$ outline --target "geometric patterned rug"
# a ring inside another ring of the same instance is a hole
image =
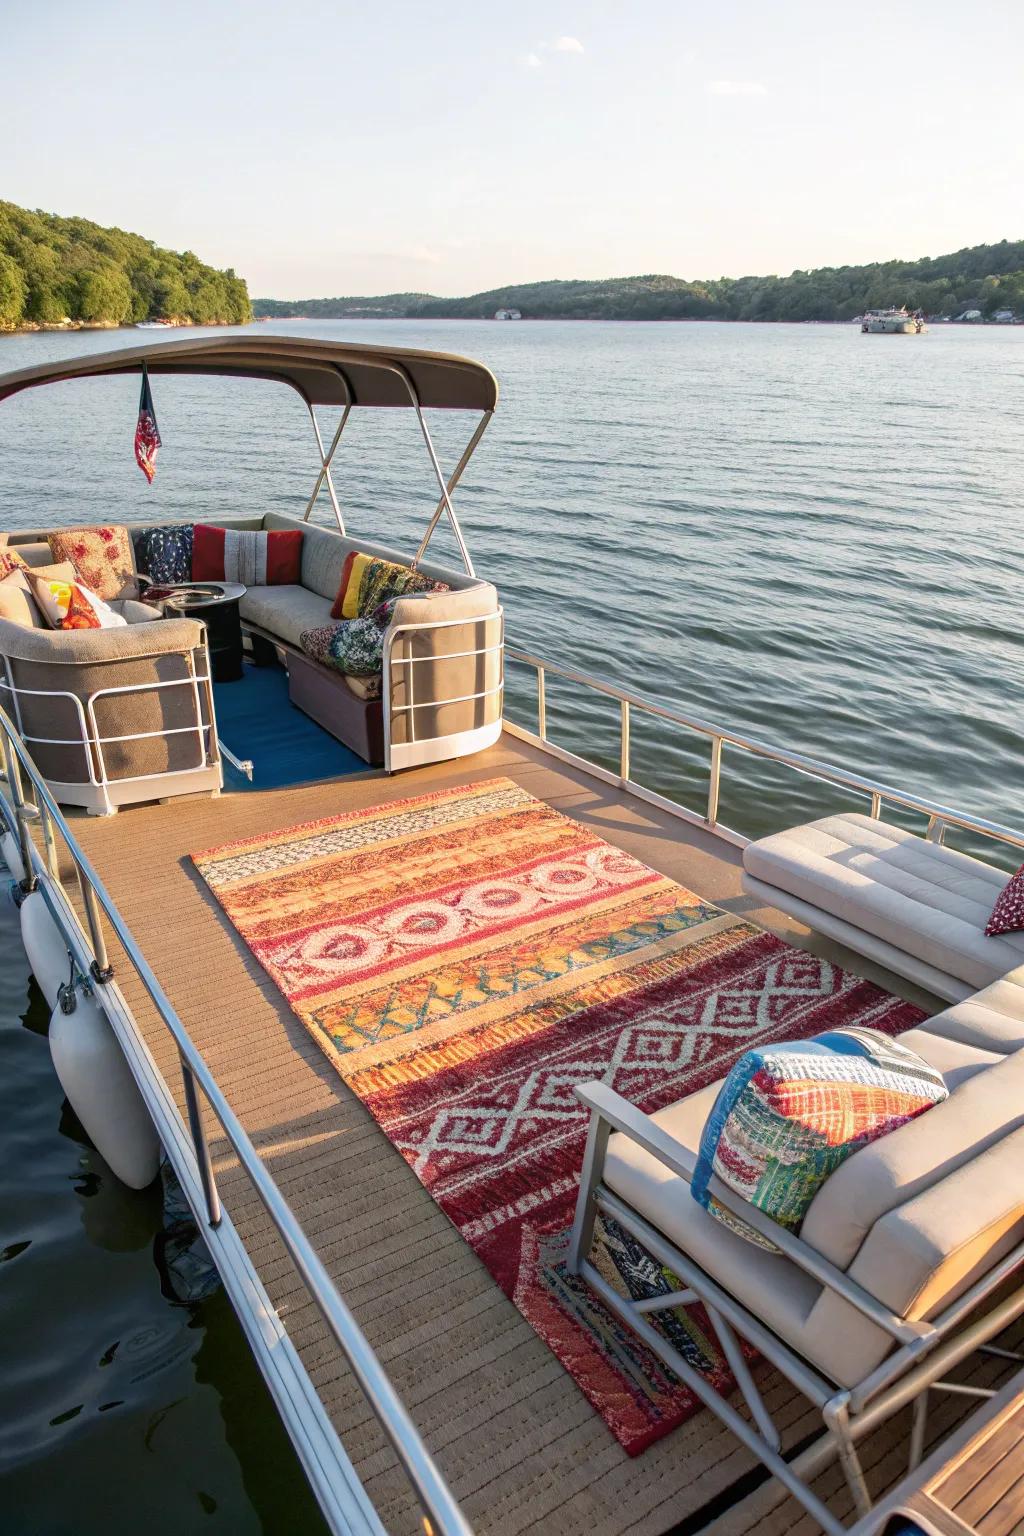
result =
[[[635,1455],[699,1409],[699,1401],[564,1268],[586,1133],[586,1115],[573,1094],[574,1085],[600,1079],[650,1113],[717,1079],[749,1047],[855,1024],[895,1034],[920,1021],[920,1010],[700,899],[502,778],[342,815],[194,854],[192,860],[236,929],[346,1081],[510,1299],[557,1356],[626,1450]],[[598,1228],[593,1262],[623,1294],[649,1297],[676,1284],[624,1231],[609,1221]],[[721,1389],[730,1377],[696,1307],[657,1316],[682,1355]]]

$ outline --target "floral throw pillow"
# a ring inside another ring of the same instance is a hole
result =
[[[123,526],[113,526],[65,529],[49,535],[50,549],[54,562],[71,561],[81,582],[103,600],[137,598],[139,593],[132,543],[128,530]]]
[[[1006,932],[1024,931],[1024,865],[1022,865],[1010,880],[1000,895],[995,904],[985,930],[987,936],[997,936]]]
[[[300,635],[300,643],[305,653],[320,664],[354,677],[372,677],[381,675],[384,637],[386,624],[382,627],[375,615],[346,621],[304,632]]]
[[[172,525],[142,529],[133,535],[138,569],[150,578],[155,586],[192,581],[193,546],[194,530],[192,525]]]
[[[0,581],[16,570],[27,570],[27,563],[15,550],[8,548],[5,543],[0,549]]]

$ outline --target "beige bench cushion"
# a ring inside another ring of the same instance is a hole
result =
[[[330,602],[316,592],[307,590],[304,586],[284,584],[285,585],[250,587],[240,601],[239,610],[242,619],[254,624],[299,649],[302,631],[334,623],[330,616]]]
[[[983,931],[996,899],[1009,877],[980,861],[863,815],[838,815],[773,835],[746,846],[743,856],[745,870],[756,879],[827,912],[971,986],[982,987],[1024,962],[1024,933],[988,938]]]
[[[968,998],[927,1021],[926,1029],[989,1051],[1007,1054],[1024,1049],[1024,967],[1019,967]]]
[[[818,1285],[784,1259],[760,1249],[736,1236],[692,1198],[687,1183],[623,1134],[610,1135],[602,1181],[768,1325],[797,1349],[802,1330],[820,1294]],[[717,1083],[650,1117],[696,1160],[701,1132],[721,1084]]]

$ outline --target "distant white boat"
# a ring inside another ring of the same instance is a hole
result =
[[[154,320],[145,322],[137,322],[134,328],[143,329],[152,329],[175,328],[177,327],[178,322],[171,320]]]
[[[899,309],[892,307],[885,309],[868,309],[862,317],[861,329],[863,333],[874,334],[921,334],[926,330],[921,313],[909,313],[904,305]]]
[[[494,319],[503,321],[520,320],[523,318],[520,310],[511,308],[502,308],[495,312]]]

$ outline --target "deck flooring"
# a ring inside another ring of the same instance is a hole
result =
[[[109,819],[77,819],[75,831],[198,1047],[381,1359],[480,1536],[663,1536],[755,1466],[708,1412],[699,1414],[637,1459],[627,1457],[569,1377],[493,1280],[344,1084],[231,927],[188,861],[189,853],[230,840],[451,785],[504,775],[692,890],[927,1005],[932,1000],[777,913],[757,908],[740,891],[740,853],[722,841],[505,735],[495,747],[461,764],[440,765],[389,778],[369,772],[304,787],[136,807]],[[223,1199],[389,1532],[422,1529],[400,1469],[241,1171],[214,1136],[215,1157]],[[114,949],[118,980],[170,1085],[179,1083],[175,1050],[138,982]],[[788,1530],[800,1512],[761,1491],[714,1527],[722,1532]],[[791,1443],[814,1428],[810,1413],[780,1378],[768,1373],[765,1388]]]

